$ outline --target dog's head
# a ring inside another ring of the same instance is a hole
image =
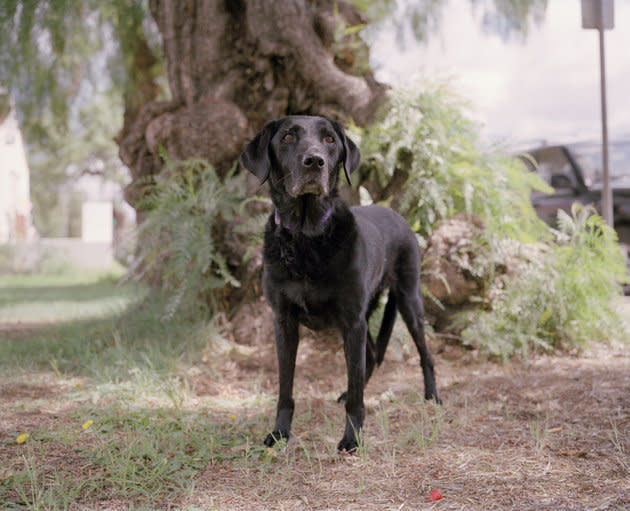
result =
[[[282,189],[293,198],[308,194],[320,197],[327,196],[336,187],[339,167],[343,164],[346,177],[350,183],[350,174],[359,167],[360,154],[355,144],[347,136],[339,123],[322,117],[310,116],[290,116],[268,122],[248,145],[240,158],[241,165],[256,176],[262,184],[270,178],[273,188]]]

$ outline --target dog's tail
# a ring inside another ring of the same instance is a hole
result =
[[[385,354],[393,329],[396,317],[397,307],[395,293],[390,289],[387,303],[386,303],[382,321],[376,341],[376,364],[380,366],[384,358]]]

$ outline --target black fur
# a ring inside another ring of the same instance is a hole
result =
[[[337,449],[351,451],[356,450],[358,434],[364,421],[363,390],[375,366],[382,363],[396,316],[396,310],[400,310],[420,354],[425,386],[425,397],[439,402],[431,357],[425,344],[420,286],[420,253],[415,235],[401,216],[389,209],[377,206],[349,208],[337,195],[337,183],[340,168],[343,164],[347,180],[360,163],[359,151],[338,123],[319,117],[291,116],[269,122],[249,144],[241,157],[241,164],[258,177],[261,183],[268,182],[275,210],[267,222],[265,233],[263,290],[273,310],[279,373],[279,396],[275,426],[264,442],[268,447],[283,438],[289,438],[294,405],[292,392],[300,322],[313,329],[335,326],[342,332],[348,375],[348,388],[339,400],[346,400],[346,428]],[[385,289],[389,289],[389,296],[376,344],[372,340],[367,327],[369,317],[377,306],[379,297]]]

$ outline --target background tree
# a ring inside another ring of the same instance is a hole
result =
[[[360,48],[343,44],[353,38],[338,28],[362,25],[367,21],[356,8],[347,2],[294,0],[280,3],[260,0],[174,2],[170,0],[153,0],[148,4],[162,36],[165,64],[171,95],[168,101],[151,101],[145,104],[137,117],[125,123],[120,146],[120,156],[131,170],[133,181],[126,194],[132,203],[138,196],[138,183],[161,168],[159,149],[162,145],[173,159],[183,159],[195,156],[206,158],[223,175],[232,165],[247,139],[269,119],[289,114],[318,114],[344,120],[351,119],[361,124],[367,122],[383,94],[385,88],[374,80],[366,61],[357,58]]]
[[[136,90],[143,91],[142,82],[134,70],[134,47],[129,41],[139,34],[145,45],[149,41],[159,51],[159,38],[142,2],[79,2],[57,0],[48,2],[3,2],[0,6],[0,84],[8,89],[16,106],[28,148],[27,152],[31,169],[31,192],[35,225],[43,236],[59,236],[76,235],[81,225],[68,217],[69,206],[83,199],[70,189],[85,174],[101,176],[104,182],[124,183],[128,181],[128,173],[118,156],[118,145],[114,139],[123,124],[122,113],[125,108],[132,113],[134,104],[139,105]],[[160,68],[158,59],[152,71],[160,77]]]
[[[54,117],[48,113],[39,118],[40,127],[46,131],[45,148],[31,153],[29,160],[31,179],[31,198],[34,205],[33,219],[41,236],[54,237],[81,236],[81,203],[86,199],[79,183],[84,181],[84,176],[90,176],[99,190],[108,189],[112,192],[129,182],[128,173],[118,156],[118,147],[113,137],[122,124],[119,113],[122,109],[120,97],[110,93],[101,94],[79,109],[68,130],[56,123]],[[72,214],[78,217],[71,219]]]
[[[68,122],[91,99],[111,89],[122,96],[124,122],[117,136],[122,160],[131,169],[132,179],[127,195],[132,204],[137,202],[139,186],[146,176],[158,173],[163,165],[158,149],[162,145],[173,158],[204,157],[225,173],[247,138],[269,118],[294,113],[321,114],[365,125],[383,96],[384,86],[375,82],[369,67],[369,49],[357,32],[369,22],[399,31],[402,44],[406,32],[423,41],[439,26],[444,1],[288,0],[280,3],[261,0],[192,0],[185,2],[170,0],[95,1],[50,0],[39,2],[12,0],[0,5],[0,82],[15,96],[23,128],[31,145],[48,147],[51,117],[57,132],[68,131]],[[530,23],[542,21],[547,0],[474,0],[471,6],[483,9],[483,25],[505,37],[514,32],[526,34]]]
[[[79,114],[112,91],[123,99],[123,125],[110,122],[101,127],[106,138],[115,136],[121,159],[132,174],[124,196],[135,207],[140,207],[143,190],[165,166],[164,155],[175,161],[199,156],[214,165],[220,180],[225,178],[247,140],[269,119],[290,114],[317,114],[366,125],[386,95],[386,87],[375,80],[369,65],[369,47],[359,33],[373,16],[375,23],[389,23],[400,31],[421,39],[438,26],[444,1],[432,0],[418,3],[406,1],[290,0],[275,2],[264,0],[164,0],[96,1],[48,0],[40,2],[12,0],[0,6],[0,81],[15,96],[26,137],[41,153],[62,149],[65,135],[81,133],[87,152],[78,150],[73,167],[66,158],[55,158],[58,177],[87,168],[104,173],[108,165],[90,165],[89,158],[98,148],[98,136],[91,140]],[[505,27],[525,29],[547,1],[496,0],[482,3],[483,8],[506,20]],[[213,235],[217,237],[217,250],[231,252],[224,237],[229,230],[219,224]],[[402,183],[383,188],[394,195]],[[238,264],[238,255],[229,259]]]

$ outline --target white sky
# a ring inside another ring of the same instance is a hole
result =
[[[472,103],[475,118],[480,121],[488,138],[511,142],[542,140],[561,141],[584,139],[599,140],[601,136],[599,45],[598,31],[581,29],[581,0],[549,0],[545,19],[541,26],[532,28],[525,43],[515,36],[506,44],[499,36],[484,33],[481,22],[482,9],[473,10],[470,0],[450,0],[444,11],[439,33],[430,37],[427,45],[409,44],[403,53],[396,45],[393,34],[382,32],[372,46],[371,53],[378,79],[392,84],[409,82],[414,75],[425,77],[452,77],[455,89]],[[615,28],[605,32],[608,126],[609,138],[630,138],[630,0],[615,0]]]

